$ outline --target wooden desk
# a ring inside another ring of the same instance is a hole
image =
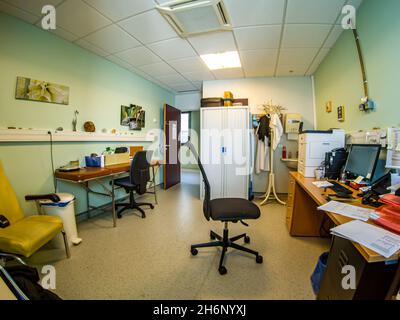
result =
[[[130,171],[130,163],[113,165],[102,168],[82,168],[78,171],[64,172],[56,169],[55,175],[56,181],[62,181],[79,184],[86,190],[87,210],[90,218],[90,212],[95,209],[98,208],[90,205],[90,201],[89,194],[93,194],[111,197],[112,203],[112,208],[113,226],[116,227],[117,222],[115,207],[115,190],[114,181],[117,177]],[[150,193],[154,194],[156,203],[157,203],[155,176],[155,168],[161,165],[160,160],[153,160],[150,165],[153,174],[152,185],[154,191]],[[90,187],[90,182],[95,182],[101,185],[104,190],[104,193],[95,191]],[[105,178],[111,178],[111,191],[101,180]]]
[[[393,287],[395,276],[399,263],[400,251],[388,259],[359,244],[337,237],[333,237],[326,273],[321,286],[319,299],[383,299],[387,297],[389,289]],[[291,236],[312,237],[327,236],[331,227],[347,223],[353,219],[329,212],[317,211],[318,207],[328,202],[326,196],[335,192],[318,188],[311,183],[316,180],[312,178],[305,178],[297,172],[290,172],[289,177],[289,191],[286,223]],[[343,276],[338,266],[344,264],[356,266],[357,273],[357,290],[344,290],[340,287]],[[350,204],[368,207],[361,204],[361,198],[357,196],[358,191],[350,189],[357,201]],[[375,225],[371,219],[368,223]],[[328,224],[325,229],[320,226]],[[395,283],[394,287],[399,286]]]

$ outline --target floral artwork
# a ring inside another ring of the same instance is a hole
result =
[[[44,81],[21,77],[17,77],[16,95],[16,99],[28,100],[42,102],[67,105],[69,104],[69,87],[48,82]]]

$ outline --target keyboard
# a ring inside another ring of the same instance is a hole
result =
[[[334,186],[328,188],[331,189],[337,193],[340,194],[353,194],[353,191],[350,190],[338,183],[339,182],[333,181],[329,181]]]

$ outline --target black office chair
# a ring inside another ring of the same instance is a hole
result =
[[[194,147],[191,142],[185,144],[191,151],[197,160],[205,186],[205,195],[203,203],[203,211],[205,218],[209,221],[211,219],[215,221],[220,221],[224,223],[223,237],[210,230],[210,236],[211,240],[219,239],[217,241],[193,245],[191,247],[191,254],[195,256],[198,252],[197,248],[216,247],[222,247],[222,252],[219,265],[219,272],[222,276],[227,273],[227,269],[223,265],[226,251],[229,247],[252,254],[256,256],[256,262],[261,264],[263,261],[263,257],[257,252],[236,244],[235,242],[243,238],[246,244],[250,243],[250,238],[245,234],[229,238],[228,222],[236,223],[240,221],[243,225],[248,226],[243,220],[248,219],[258,219],[260,216],[260,210],[257,205],[246,199],[234,198],[227,198],[210,200],[210,185],[204,169],[199,157]]]
[[[127,193],[129,193],[129,203],[116,203],[115,206],[117,213],[118,218],[121,219],[122,217],[122,212],[129,209],[136,209],[142,213],[142,219],[146,217],[145,213],[141,206],[150,206],[151,209],[155,209],[152,203],[138,203],[135,201],[134,192],[140,195],[146,193],[147,188],[147,184],[150,180],[150,162],[146,159],[151,159],[153,151],[138,151],[135,155],[132,161],[130,169],[130,174],[128,177],[114,180],[114,184],[119,187],[124,188]],[[122,208],[118,210],[119,207],[123,207]]]

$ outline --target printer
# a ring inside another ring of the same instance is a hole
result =
[[[308,178],[315,177],[315,169],[320,168],[324,161],[325,161],[326,153],[331,152],[332,150],[345,147],[345,131],[340,129],[334,129],[326,131],[303,131],[299,136],[299,159],[298,170],[304,177]]]

